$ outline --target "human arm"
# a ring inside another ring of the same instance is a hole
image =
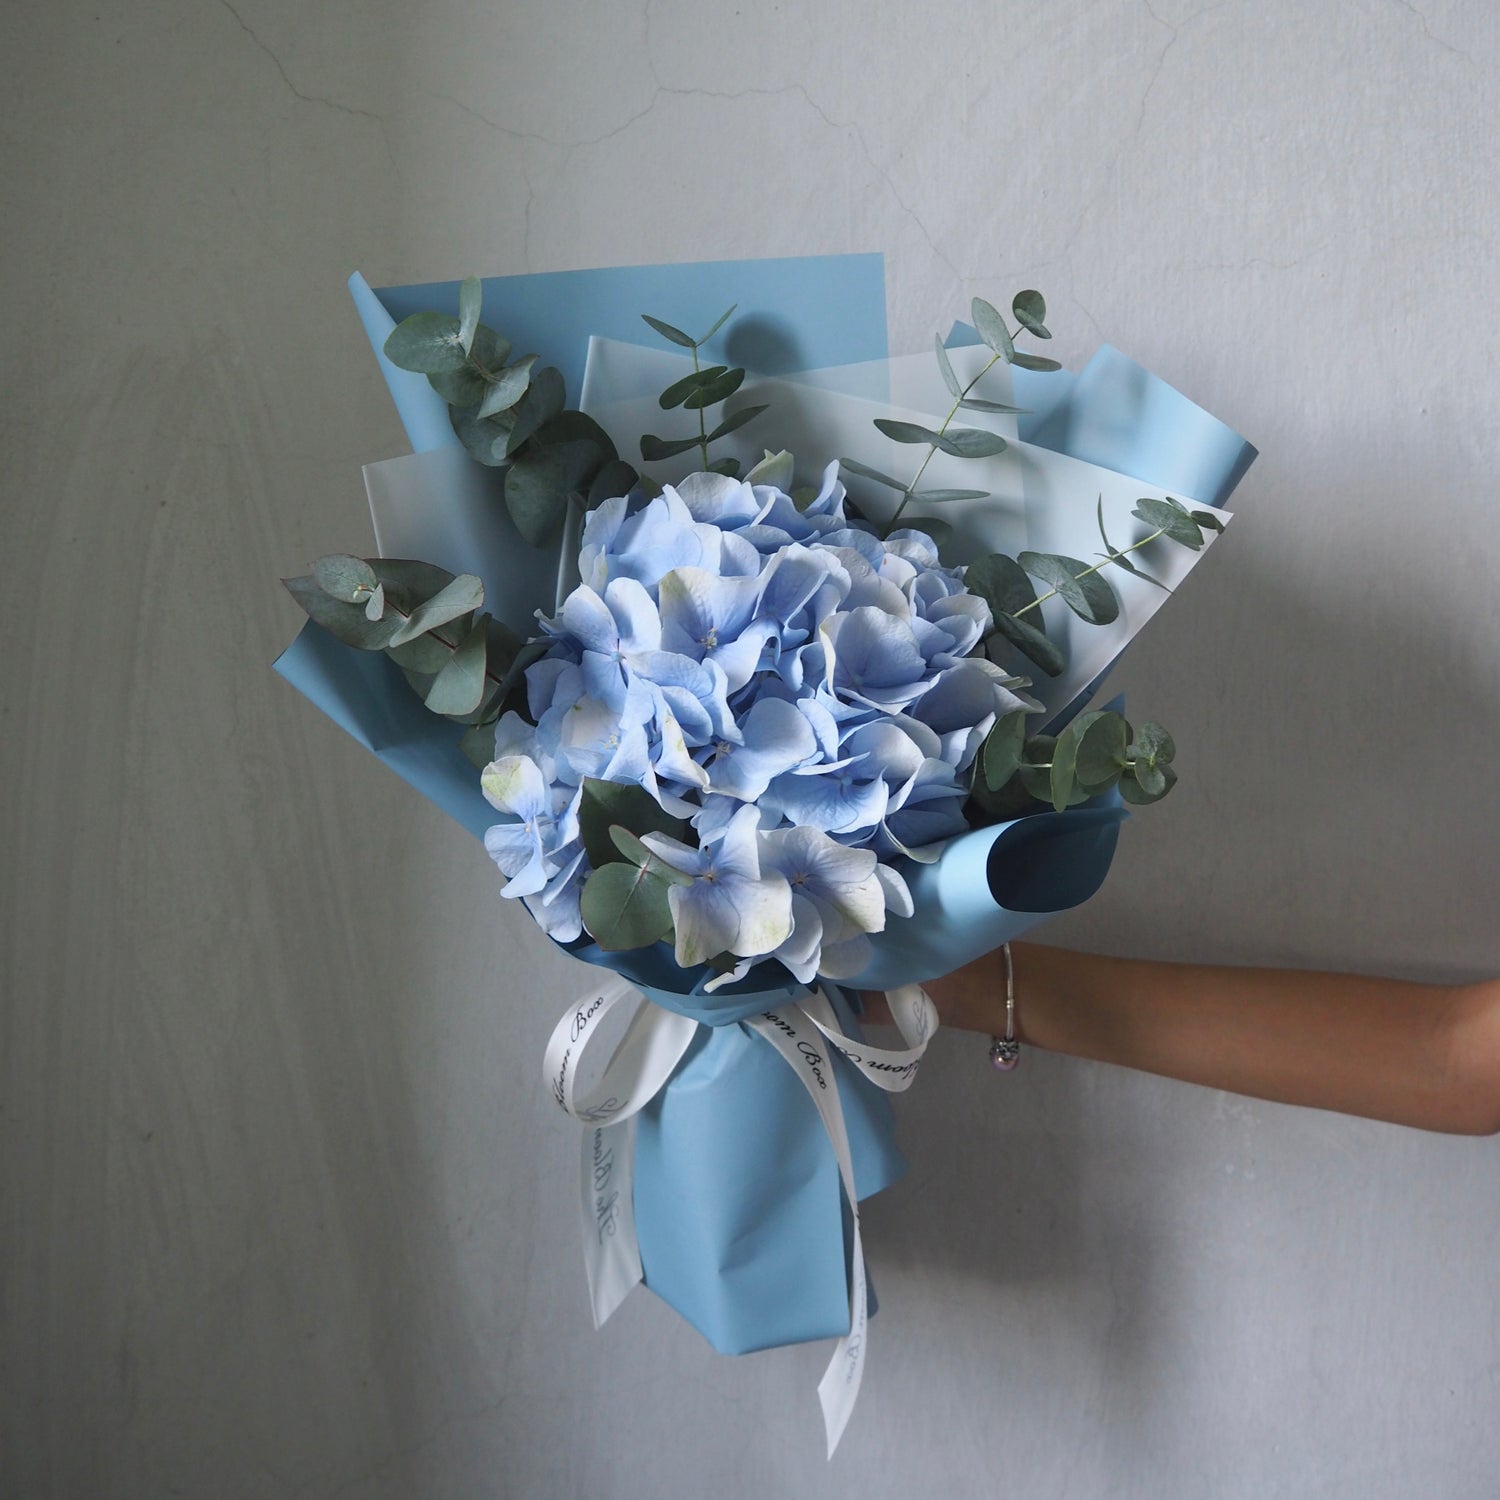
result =
[[[1018,943],[1013,945],[1018,1034],[1023,1043],[1273,1101],[1332,1110],[1438,1131],[1487,1135],[1500,1129],[1500,981],[1464,986],[1441,986],[1339,974],[1124,960]],[[1005,1027],[1004,965],[998,951],[925,985],[947,1024],[984,1033],[1001,1033]]]

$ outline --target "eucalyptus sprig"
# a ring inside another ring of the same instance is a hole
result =
[[[974,298],[970,307],[975,328],[993,353],[981,370],[965,384],[960,382],[940,334],[934,336],[934,350],[942,378],[954,400],[936,431],[914,423],[884,418],[874,420],[876,428],[895,443],[926,445],[928,449],[911,481],[905,482],[847,457],[839,462],[855,474],[896,490],[901,497],[883,532],[896,530],[909,503],[937,504],[989,498],[989,492],[969,489],[931,489],[923,492],[917,488],[931,460],[939,451],[954,457],[976,459],[997,456],[1009,447],[1004,437],[985,428],[954,428],[952,423],[960,410],[992,415],[1019,415],[1024,409],[974,395],[975,387],[1000,362],[1040,371],[1060,369],[1057,361],[1017,351],[1014,340],[1025,330],[1045,339],[1052,336],[1044,325],[1045,303],[1040,293],[1026,289],[1013,299],[1012,310],[1020,326],[1012,332],[999,312],[984,299]]]
[[[669,385],[658,398],[662,410],[681,408],[697,412],[699,430],[696,437],[664,439],[651,433],[640,437],[640,451],[643,462],[660,462],[698,447],[704,470],[739,478],[740,462],[730,457],[710,462],[708,445],[748,424],[769,408],[765,405],[750,405],[725,414],[712,431],[707,430],[706,410],[725,401],[738,390],[746,375],[745,368],[716,365],[703,368],[699,352],[736,311],[737,303],[724,312],[704,334],[695,339],[678,328],[646,313],[641,319],[666,340],[692,352],[694,372]]]
[[[483,465],[505,468],[504,497],[509,513],[525,540],[537,547],[547,546],[559,535],[570,506],[592,507],[603,499],[628,492],[637,479],[636,469],[621,460],[612,441],[595,420],[566,406],[565,382],[557,368],[537,365],[538,356],[529,353],[511,361],[511,344],[481,321],[482,283],[472,276],[460,285],[458,317],[429,310],[411,315],[394,328],[384,344],[384,355],[400,368],[425,375],[434,391],[448,404],[451,424],[467,451]]]
[[[1147,722],[1136,732],[1120,712],[1107,708],[1078,715],[1057,735],[1027,735],[1027,709],[1017,709],[999,718],[988,735],[975,767],[974,795],[980,804],[996,814],[1014,813],[1031,800],[1050,804],[1058,813],[1117,787],[1121,798],[1136,805],[1147,805],[1164,798],[1178,780],[1172,765],[1176,748],[1169,733],[1158,724]]]
[[[524,668],[544,652],[544,644],[527,645],[503,623],[479,609],[484,599],[483,583],[475,574],[455,575],[435,565],[417,561],[332,555],[318,560],[311,574],[282,581],[310,618],[350,647],[387,654],[431,711],[468,727],[460,748],[480,768],[493,759],[495,725],[515,694],[522,698]]]

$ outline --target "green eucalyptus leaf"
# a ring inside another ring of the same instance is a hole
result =
[[[434,595],[454,581],[456,575],[436,565],[419,560],[388,558],[371,558],[368,562],[388,594],[400,598],[404,608]]]
[[[1048,785],[1048,797],[1055,812],[1063,812],[1075,799],[1075,792],[1082,792],[1076,783],[1075,770],[1077,740],[1073,734],[1066,730],[1055,738],[1052,750],[1052,760]]]
[[[514,410],[514,422],[506,446],[506,457],[512,457],[547,422],[562,412],[566,402],[565,382],[559,370],[549,365],[531,371],[529,384]]]
[[[668,883],[655,873],[622,861],[596,868],[585,881],[580,900],[580,913],[584,927],[604,951],[625,951],[647,947],[671,935],[673,928],[667,897]]]
[[[893,419],[874,419],[874,424],[883,435],[897,443],[938,445],[941,435],[936,431],[917,424]]]
[[[477,415],[477,405],[465,407],[450,405],[449,415],[452,428],[467,452],[480,463],[488,467],[500,467],[507,462],[507,452],[513,433],[513,417],[509,412],[481,421]]]
[[[585,777],[581,793],[578,813],[580,832],[589,861],[597,869],[621,857],[610,831],[612,827],[618,826],[638,836],[651,832],[661,833],[680,842],[691,842],[687,823],[669,814],[640,785],[618,783]]]
[[[466,355],[470,353],[475,339],[482,307],[482,284],[479,278],[471,276],[461,282],[459,294],[459,343]]]
[[[964,393],[963,387],[952,367],[951,360],[941,335],[934,335],[935,351],[942,379],[952,395],[962,400]]]
[[[768,405],[751,405],[726,415],[721,422],[707,436],[707,441],[712,442],[726,436],[744,426],[769,409]]]
[[[369,621],[362,605],[335,600],[322,589],[313,574],[297,578],[283,579],[284,585],[312,620],[327,630],[343,643],[364,650],[382,650],[387,646],[401,622],[400,615],[388,615],[377,621]]]
[[[1168,794],[1177,781],[1176,773],[1172,766],[1143,767],[1139,765],[1122,775],[1119,784],[1120,795],[1126,802],[1136,805],[1149,805],[1160,800]]]
[[[1028,738],[1024,743],[1018,774],[1025,789],[1038,801],[1051,802],[1051,763],[1055,746],[1055,737],[1043,734]]]
[[[1031,623],[1007,613],[1000,613],[995,616],[996,630],[1021,651],[1045,673],[1053,677],[1059,676],[1066,668],[1067,658],[1065,651]]]
[[[705,409],[724,401],[738,390],[744,379],[746,371],[742,368],[731,368],[714,380],[691,394],[684,400],[683,407],[687,410]]]
[[[1041,579],[1055,590],[1058,597],[1072,610],[1088,623],[1099,625],[1111,623],[1119,615],[1119,602],[1108,582],[1097,572],[1090,572],[1088,564],[1072,557],[1026,551],[1018,555],[1018,563],[1031,575]]]
[[[431,311],[413,314],[397,325],[388,336],[383,347],[384,355],[399,368],[417,373],[430,374],[461,369],[467,360],[467,354],[460,341],[460,321],[453,316]]]
[[[368,621],[375,622],[381,620],[384,614],[386,600],[383,586],[378,582],[365,601],[365,614]]]
[[[724,325],[737,309],[737,303],[730,306],[696,342],[699,347],[708,343],[719,330]]]
[[[690,886],[694,883],[695,876],[679,871],[651,851],[636,835],[617,823],[609,828],[609,836],[616,847],[629,863],[648,870],[670,884]]]
[[[568,496],[585,488],[589,480],[606,459],[594,442],[586,440],[531,447],[514,461],[505,478],[505,504],[522,537],[533,547],[547,547],[558,537],[566,517]]]
[[[971,322],[986,345],[1008,362],[1014,362],[1016,357],[1013,341],[1003,318],[993,306],[983,299],[975,297],[971,304]]]
[[[1194,510],[1189,513],[1191,519],[1202,528],[1207,528],[1221,534],[1225,527],[1218,517],[1211,512],[1203,510]]]
[[[540,445],[553,446],[573,442],[589,442],[601,452],[601,462],[612,462],[619,457],[611,437],[594,418],[581,411],[565,410],[548,419],[537,431],[536,440]]]
[[[456,576],[438,592],[417,605],[391,637],[389,645],[397,645],[449,622],[481,606],[484,598],[483,583],[476,575],[465,574]]]
[[[1145,522],[1155,530],[1163,531],[1170,539],[1195,551],[1202,549],[1203,541],[1199,527],[1181,508],[1164,501],[1151,498],[1141,498],[1131,512],[1135,517]]]
[[[685,348],[692,349],[697,347],[697,342],[684,332],[650,315],[641,314],[643,319],[650,327],[667,340]]]
[[[1154,763],[1163,764],[1170,762],[1175,758],[1175,743],[1165,727],[1150,721],[1142,724],[1130,749],[1131,757],[1143,757]]]
[[[682,405],[688,397],[728,372],[728,366],[716,365],[700,371],[691,372],[665,389],[658,398],[659,406],[666,411]]]
[[[850,458],[843,457],[838,460],[842,469],[846,469],[853,474],[894,489],[904,494],[907,493],[907,486],[904,482]]]
[[[1027,414],[1028,410],[982,398],[966,397],[959,402],[961,408],[986,413],[1000,415],[1014,415]]]
[[[997,455],[1005,451],[1009,446],[1005,438],[993,432],[983,429],[961,428],[951,428],[940,436],[935,445],[942,451],[953,456],[971,459],[978,459]]]
[[[1069,727],[1075,741],[1075,774],[1078,784],[1091,795],[1096,795],[1115,784],[1124,769],[1130,726],[1117,711],[1101,710],[1079,716]]]
[[[989,498],[990,492],[964,489],[935,489],[931,490],[911,492],[912,503],[948,503]]]
[[[470,726],[460,740],[459,748],[472,765],[481,770],[494,760],[495,740],[497,721],[492,720]]]
[[[471,714],[479,705],[484,695],[486,681],[487,639],[484,621],[479,621],[470,628],[447,662],[437,674],[426,696],[426,706],[435,713],[446,716]]]
[[[455,643],[430,632],[412,638],[387,648],[387,655],[403,670],[434,678],[447,664],[455,648]]]
[[[1027,712],[1023,709],[1016,709],[998,718],[985,740],[983,750],[983,780],[990,790],[998,791],[1010,781],[1020,766],[1026,735]]]
[[[524,395],[530,383],[532,368],[538,359],[538,355],[528,354],[513,364],[501,370],[479,406],[478,417],[482,420],[493,416],[516,405]]]
[[[478,328],[468,359],[460,370],[428,374],[428,379],[433,389],[451,406],[470,408],[479,406],[484,400],[493,380],[497,377],[510,353],[510,344],[484,324]]]
[[[985,600],[994,616],[1017,613],[1036,602],[1036,591],[1025,570],[1012,558],[996,553],[980,557],[968,565],[964,575],[965,587]]]
[[[587,509],[593,509],[607,500],[628,495],[638,476],[633,466],[623,460],[615,459],[605,463],[591,481],[586,499]]]
[[[677,456],[700,445],[700,440],[696,437],[681,439],[667,440],[651,434],[644,434],[640,439],[640,451],[643,462],[658,462]]]
[[[314,576],[321,587],[331,597],[345,603],[364,605],[379,584],[375,572],[365,560],[345,554],[334,554],[319,559],[313,564]]]
[[[708,466],[708,472],[719,474],[732,478],[739,478],[740,466],[739,460],[731,457],[726,457],[712,461]]]
[[[909,523],[909,528],[927,535],[934,545],[940,549],[951,541],[955,533],[954,528],[949,522],[933,517],[917,516],[902,518]]]
[[[1035,372],[1055,372],[1062,368],[1061,363],[1053,359],[1020,352],[1013,355],[1012,363],[1018,367]]]
[[[1020,324],[1037,337],[1050,339],[1051,335],[1045,326],[1046,304],[1041,293],[1033,289],[1028,289],[1017,293],[1012,302],[1012,313]]]

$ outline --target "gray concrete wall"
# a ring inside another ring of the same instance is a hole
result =
[[[645,1292],[596,1334],[586,1312],[572,1183],[575,1136],[539,1086],[541,1043],[578,981],[497,890],[483,853],[308,708],[266,668],[299,621],[274,579],[367,539],[359,465],[404,447],[342,285],[355,267],[378,283],[622,262],[885,249],[894,350],[919,350],[970,298],[1039,285],[1069,363],[1109,339],[1232,421],[1263,448],[1232,533],[1124,664],[1121,685],[1183,745],[1181,789],[1129,828],[1113,880],[1055,940],[1134,954],[1465,977],[1500,968],[1493,890],[1500,700],[1495,414],[1497,11],[1482,0],[920,4],[520,1],[504,6],[150,0],[105,7],[63,1],[6,8],[3,168],[0,808],[0,1492],[9,1498],[762,1496],[1493,1497],[1500,1488],[1497,1298],[1500,1156],[1495,1146],[1259,1104],[1033,1053],[1013,1079],[991,1077],[979,1039],[945,1035],[901,1114],[912,1174],[867,1209],[866,1240],[882,1298],[863,1398],[836,1462],[824,1465],[814,1391],[825,1347],[724,1360]]]

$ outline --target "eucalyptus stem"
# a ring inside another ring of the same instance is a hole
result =
[[[700,432],[699,444],[704,470],[708,470],[709,464],[706,425],[704,408],[700,405],[697,410]],[[692,354],[695,374],[702,373],[699,358],[699,345],[695,342],[692,347]]]
[[[1087,568],[1078,575],[1073,575],[1075,582],[1098,572],[1105,566],[1166,534],[1166,528],[1161,528],[1124,549],[1113,551],[1098,563]],[[1058,589],[1054,588],[1011,613],[1011,618],[1017,618],[1034,609],[1058,594]]]
[[[928,451],[910,484],[906,487],[901,500],[886,527],[886,534],[894,530],[905,508],[912,498],[926,468],[937,451],[936,445],[929,445]],[[978,383],[1001,358],[997,352],[963,389],[961,393],[954,401],[938,430],[940,436],[944,435],[964,400]]]

